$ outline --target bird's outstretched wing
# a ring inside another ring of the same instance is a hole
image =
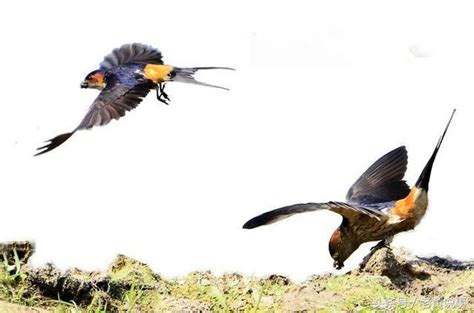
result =
[[[100,126],[108,124],[113,119],[118,119],[137,106],[150,91],[150,87],[149,83],[144,83],[131,86],[115,82],[111,82],[103,89],[90,107],[87,113],[79,125],[71,132],[59,135],[49,140],[47,144],[37,149],[38,153],[35,156],[41,155],[58,147],[72,136],[77,130],[89,129],[95,126]]]
[[[147,64],[163,64],[161,52],[157,49],[145,44],[137,43],[130,44],[125,44],[118,48],[114,49],[111,53],[107,55],[101,63],[100,68],[104,70],[108,70],[112,68],[116,67],[120,65],[132,63]]]
[[[386,218],[385,214],[378,210],[349,204],[341,202],[328,202],[326,203],[311,203],[297,204],[280,208],[264,213],[249,220],[243,226],[244,229],[252,229],[261,226],[271,224],[296,214],[321,210],[329,210],[339,214],[350,221],[363,215],[380,220]]]
[[[393,201],[401,199],[407,196],[410,192],[410,188],[403,179],[407,168],[408,158],[406,148],[401,146],[384,155],[368,168],[350,188],[346,196],[346,201],[351,204],[363,205]]]
[[[76,130],[89,129],[95,126],[102,126],[108,124],[113,119],[118,119],[126,114],[126,112],[136,108],[143,99],[150,91],[150,84],[146,83],[130,86],[118,83],[116,83],[109,87],[109,85],[101,92],[90,107],[87,113],[79,125]]]

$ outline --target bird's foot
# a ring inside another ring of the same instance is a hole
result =
[[[169,105],[170,98],[164,90],[165,88],[165,84],[159,84],[157,88],[157,100],[167,105]]]
[[[390,243],[385,242],[385,240],[382,240],[370,249],[371,253],[372,254],[376,252],[378,250],[382,248],[389,248],[390,250]]]
[[[382,248],[392,249],[390,245],[393,240],[393,236],[388,236],[379,242],[373,247],[371,249],[372,254],[376,251]]]
[[[360,265],[360,268],[363,269],[372,256],[379,250],[383,248],[391,249],[390,245],[393,239],[393,236],[389,236],[380,241],[374,246],[370,249],[370,253],[366,256],[363,259],[363,260]]]

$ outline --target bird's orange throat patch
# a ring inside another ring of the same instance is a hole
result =
[[[425,214],[428,204],[428,199],[427,194],[425,190],[414,187],[406,198],[397,201],[392,211],[392,213],[396,215],[402,219],[420,219]]]
[[[91,76],[91,80],[92,80],[99,84],[103,84],[104,82],[104,73],[100,72],[99,72],[95,73],[95,74]]]
[[[103,72],[98,72],[94,74],[89,76],[86,81],[87,85],[87,88],[93,88],[101,90],[101,89],[105,88],[105,77]]]
[[[173,69],[173,67],[169,65],[148,64],[143,68],[144,77],[152,81],[157,84],[161,83],[170,79],[170,75]]]

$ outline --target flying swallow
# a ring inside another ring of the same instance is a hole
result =
[[[397,148],[383,156],[370,166],[351,187],[346,196],[346,202],[308,203],[291,205],[267,212],[253,218],[243,225],[243,229],[252,229],[263,225],[267,225],[289,217],[295,214],[321,210],[327,210],[337,213],[342,216],[342,222],[332,235],[329,242],[329,252],[334,261],[333,265],[336,269],[340,269],[344,266],[344,262],[363,242],[380,241],[373,249],[377,249],[389,245],[395,234],[413,229],[418,224],[425,214],[428,206],[428,193],[430,177],[434,162],[449,126],[456,110],[453,110],[451,117],[431,156],[420,175],[414,187],[410,189],[403,179],[407,168],[407,149],[403,146]]]
[[[102,90],[94,101],[83,119],[73,131],[59,135],[49,140],[47,144],[37,149],[39,151],[35,156],[48,152],[56,148],[67,140],[77,131],[107,124],[113,119],[120,119],[126,112],[135,108],[152,89],[156,89],[158,100],[168,105],[169,97],[164,91],[165,82],[175,81],[229,90],[227,88],[198,81],[194,78],[194,74],[200,70],[222,69],[227,70],[235,70],[228,67],[194,67],[186,68],[167,65],[163,63],[161,51],[150,46],[138,43],[124,45],[113,50],[100,64],[99,69],[90,72],[81,84],[81,88],[92,88]]]

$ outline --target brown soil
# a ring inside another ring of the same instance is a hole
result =
[[[364,308],[401,309],[407,308],[400,300],[404,296],[406,301],[419,301],[411,306],[416,309],[451,308],[461,311],[474,309],[474,261],[460,261],[438,257],[425,258],[417,257],[402,249],[393,249],[382,248],[366,258],[360,267],[344,275],[332,275],[314,276],[299,285],[284,276],[272,275],[261,279],[234,274],[227,274],[217,277],[208,272],[190,274],[183,279],[167,280],[156,274],[144,263],[119,254],[106,272],[88,272],[75,269],[60,271],[52,263],[36,269],[27,264],[34,250],[34,244],[29,242],[0,244],[0,261],[7,265],[1,282],[0,311],[23,312],[42,312],[46,309],[56,309],[67,304],[66,308],[82,309],[95,308],[96,312],[138,310],[146,312],[158,310],[177,311],[210,311],[219,310],[230,311],[241,310],[246,311],[255,309],[263,311],[274,310],[290,311],[335,310],[352,311]],[[380,302],[384,305],[395,305],[390,307],[378,307],[373,303]],[[30,305],[29,307],[10,304],[4,301]]]

